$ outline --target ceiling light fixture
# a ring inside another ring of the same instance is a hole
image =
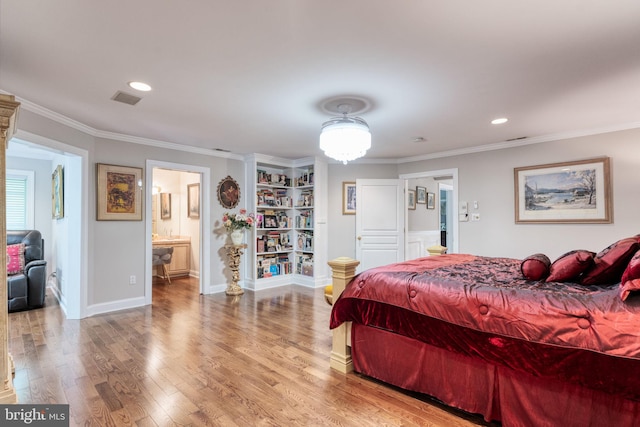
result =
[[[127,84],[132,88],[136,90],[145,92],[150,91],[152,90],[151,86],[143,82],[136,81],[132,81]]]
[[[497,118],[491,121],[491,124],[497,125],[499,124],[503,124],[507,122],[508,120],[509,119],[502,117],[504,118]]]
[[[361,157],[365,155],[367,150],[371,147],[371,134],[367,123],[359,117],[347,117],[352,109],[350,104],[339,104],[336,109],[344,116],[332,118],[322,124],[320,138],[320,147],[328,157],[342,162],[343,164]]]

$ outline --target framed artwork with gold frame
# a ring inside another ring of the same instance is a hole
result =
[[[96,171],[97,175],[97,191],[96,195],[97,203],[97,220],[126,221],[142,221],[142,197],[141,190],[143,169],[139,168],[97,163]]]
[[[217,188],[217,195],[219,203],[226,209],[231,209],[237,206],[240,198],[240,189],[238,184],[231,176],[227,176],[220,181]]]
[[[515,208],[515,223],[612,223],[612,210],[610,168],[610,162],[608,157],[592,159],[514,168]]]

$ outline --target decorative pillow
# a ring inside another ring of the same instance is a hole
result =
[[[521,271],[525,278],[529,280],[541,280],[546,278],[549,274],[551,263],[550,259],[544,254],[540,253],[531,255],[524,259],[521,264]]]
[[[624,301],[626,300],[632,291],[639,291],[640,289],[640,279],[632,279],[634,280],[630,280],[625,283],[621,283],[620,290],[620,298]]]
[[[632,237],[619,240],[603,250],[596,255],[594,260],[596,264],[582,278],[581,283],[587,285],[611,284],[620,282],[623,273],[631,257],[633,257],[639,246],[636,238]]]
[[[570,282],[577,281],[581,274],[593,266],[595,253],[587,250],[574,250],[564,254],[554,261],[550,268],[550,275],[546,278],[546,282]]]
[[[638,250],[629,262],[622,276],[621,283],[624,284],[628,281],[636,279],[640,279],[640,250]]]
[[[25,248],[25,244],[16,244],[12,245],[8,245],[6,257],[7,257],[7,262],[6,266],[8,275],[12,275],[22,273],[24,268],[25,262],[24,254]]]

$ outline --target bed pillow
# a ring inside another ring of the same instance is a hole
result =
[[[622,275],[630,259],[632,258],[639,247],[637,238],[633,237],[619,240],[597,254],[594,259],[595,263],[593,267],[581,278],[581,283],[587,285],[613,284],[621,281]]]
[[[631,293],[631,292],[640,290],[640,279],[632,279],[634,280],[630,280],[625,283],[621,283],[620,290],[620,298],[624,301],[626,300]]]
[[[7,271],[7,275],[12,275],[22,273],[24,269],[25,261],[24,254],[25,248],[25,244],[16,244],[12,245],[7,245],[6,258],[7,262],[6,265]]]
[[[636,279],[640,279],[640,250],[638,250],[631,259],[623,273],[621,281],[622,285],[628,281]]]
[[[550,259],[544,254],[540,253],[531,255],[524,259],[521,264],[521,271],[524,277],[529,280],[541,280],[546,278],[549,274],[551,263]]]
[[[577,281],[582,273],[586,271],[594,265],[594,259],[595,253],[587,250],[573,250],[562,255],[551,264],[550,271],[550,275],[546,278],[546,282],[570,282]]]

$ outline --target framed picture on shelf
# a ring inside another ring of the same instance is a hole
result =
[[[96,215],[98,221],[103,220],[129,220],[142,221],[142,199],[141,190],[143,169],[139,168],[97,163],[96,168],[97,177],[96,181],[97,185],[97,208]]]
[[[200,184],[198,183],[187,185],[188,207],[188,218],[200,218]]]
[[[417,186],[416,187],[416,203],[421,204],[426,204],[426,194],[427,192],[425,187]]]
[[[515,206],[515,223],[612,223],[612,210],[610,168],[610,162],[608,157],[585,160],[514,168]]]
[[[343,182],[343,196],[342,211],[343,215],[354,215],[356,212],[356,182]]]
[[[415,190],[408,190],[408,198],[407,203],[409,211],[410,210],[415,210],[416,208],[416,194]]]
[[[264,228],[278,228],[277,216],[273,215],[264,215]]]
[[[435,193],[427,192],[427,196],[426,207],[428,209],[435,209]]]

